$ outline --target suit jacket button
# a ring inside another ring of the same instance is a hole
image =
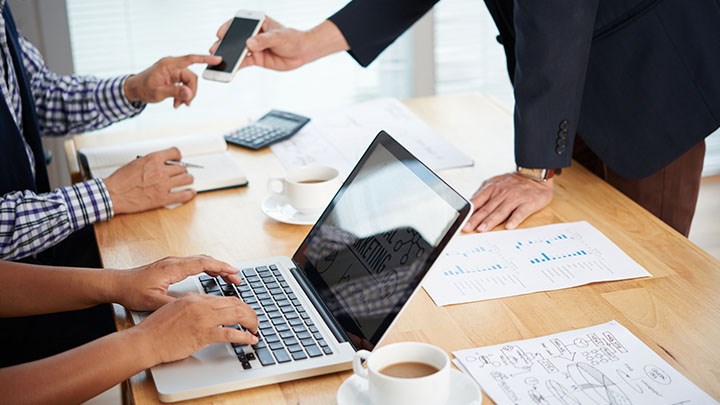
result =
[[[563,139],[566,139],[568,136],[568,130],[566,129],[564,130],[560,129],[562,130],[558,131],[558,136]]]
[[[556,141],[556,144],[559,148],[560,146],[565,147],[566,143],[566,139],[562,138],[558,138]]]
[[[556,153],[559,155],[563,155],[565,153],[566,149],[565,145],[558,145],[556,149]]]
[[[568,122],[568,120],[562,120],[560,123],[560,129],[563,130],[567,130],[569,125]]]

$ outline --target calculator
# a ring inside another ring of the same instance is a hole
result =
[[[257,150],[279,141],[289,138],[297,132],[310,121],[310,118],[284,111],[276,110],[271,110],[257,121],[240,128],[226,135],[225,139],[229,143],[254,150]]]

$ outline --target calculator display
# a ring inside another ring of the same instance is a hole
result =
[[[263,118],[258,122],[261,124],[280,129],[291,129],[297,126],[298,122],[284,118],[272,115],[268,115]]]

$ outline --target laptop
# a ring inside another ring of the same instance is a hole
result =
[[[202,349],[185,360],[156,366],[151,371],[161,402],[172,402],[347,370],[356,351],[360,349],[372,350],[387,333],[440,253],[468,216],[472,205],[385,132],[379,132],[293,256],[265,258],[235,264],[245,282],[239,285],[226,284],[222,279],[203,275],[189,278],[170,287],[173,295],[194,292],[240,297],[258,313],[260,340],[257,345],[215,344]],[[132,313],[135,323],[141,321],[142,314]]]

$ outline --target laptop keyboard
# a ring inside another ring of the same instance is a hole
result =
[[[284,278],[276,265],[242,269],[244,282],[238,285],[228,284],[220,277],[211,277],[203,274],[198,277],[206,293],[217,296],[230,296],[239,297],[255,311],[259,320],[258,333],[259,342],[255,345],[232,344],[236,354],[244,369],[252,369],[250,361],[257,359],[262,366],[266,366],[334,354],[309,315]],[[233,325],[236,329],[245,330],[241,325]]]

